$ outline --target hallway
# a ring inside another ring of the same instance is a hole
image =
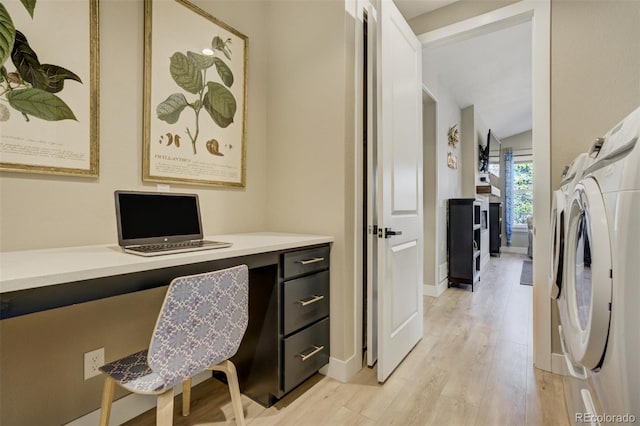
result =
[[[425,336],[383,386],[376,382],[375,369],[364,368],[348,383],[344,384],[318,374],[275,405],[267,409],[242,396],[247,424],[256,425],[556,425],[568,425],[561,377],[534,369],[532,365],[532,287],[519,284],[523,255],[504,254],[499,258],[492,258],[483,271],[480,283],[472,294],[470,287],[450,288],[438,298],[424,296]],[[174,425],[234,424],[227,388],[211,379],[193,388],[191,416],[185,418],[178,414],[181,407],[180,397],[176,399]],[[132,426],[155,424],[155,410],[151,410],[126,424]]]

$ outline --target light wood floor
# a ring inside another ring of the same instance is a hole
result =
[[[377,383],[375,369],[364,368],[347,384],[319,375],[314,376],[275,405],[267,409],[243,396],[243,405],[247,423],[254,426],[281,425],[549,425],[557,426],[568,425],[561,377],[535,369],[532,360],[532,287],[520,285],[519,280],[523,256],[504,254],[499,258],[492,258],[482,274],[482,280],[473,294],[468,286],[452,287],[438,298],[424,297],[424,337],[383,386]],[[211,379],[193,388],[191,416],[180,417],[181,404],[180,397],[176,398],[174,425],[235,425],[227,387]],[[155,410],[151,410],[127,423],[131,426],[155,425]]]

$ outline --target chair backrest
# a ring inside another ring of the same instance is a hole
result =
[[[231,268],[207,273],[176,278],[170,284],[153,333],[147,359],[149,365],[154,372],[162,377],[165,383],[165,388],[169,388],[215,364],[227,359],[234,355],[238,349],[248,323],[248,269],[245,264]]]

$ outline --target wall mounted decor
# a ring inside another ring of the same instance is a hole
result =
[[[94,177],[98,176],[99,134],[99,77],[98,0],[64,2],[64,6],[58,2],[38,0],[3,0],[0,4],[0,170]]]
[[[448,144],[454,148],[456,148],[456,147],[459,142],[459,131],[457,127],[457,124],[455,124],[450,127],[449,127],[447,135],[448,137]]]
[[[143,180],[149,181],[245,187],[246,118],[247,98],[246,88],[248,47],[248,37],[189,2],[185,0],[145,0],[145,43],[143,157]]]
[[[447,166],[452,169],[457,169],[458,167],[457,161],[457,157],[451,152],[448,152],[447,157]]]

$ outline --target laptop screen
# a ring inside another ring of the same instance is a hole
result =
[[[198,198],[197,194],[189,194],[123,191],[116,191],[115,196],[119,244],[122,246],[202,239],[203,235],[201,225]]]

